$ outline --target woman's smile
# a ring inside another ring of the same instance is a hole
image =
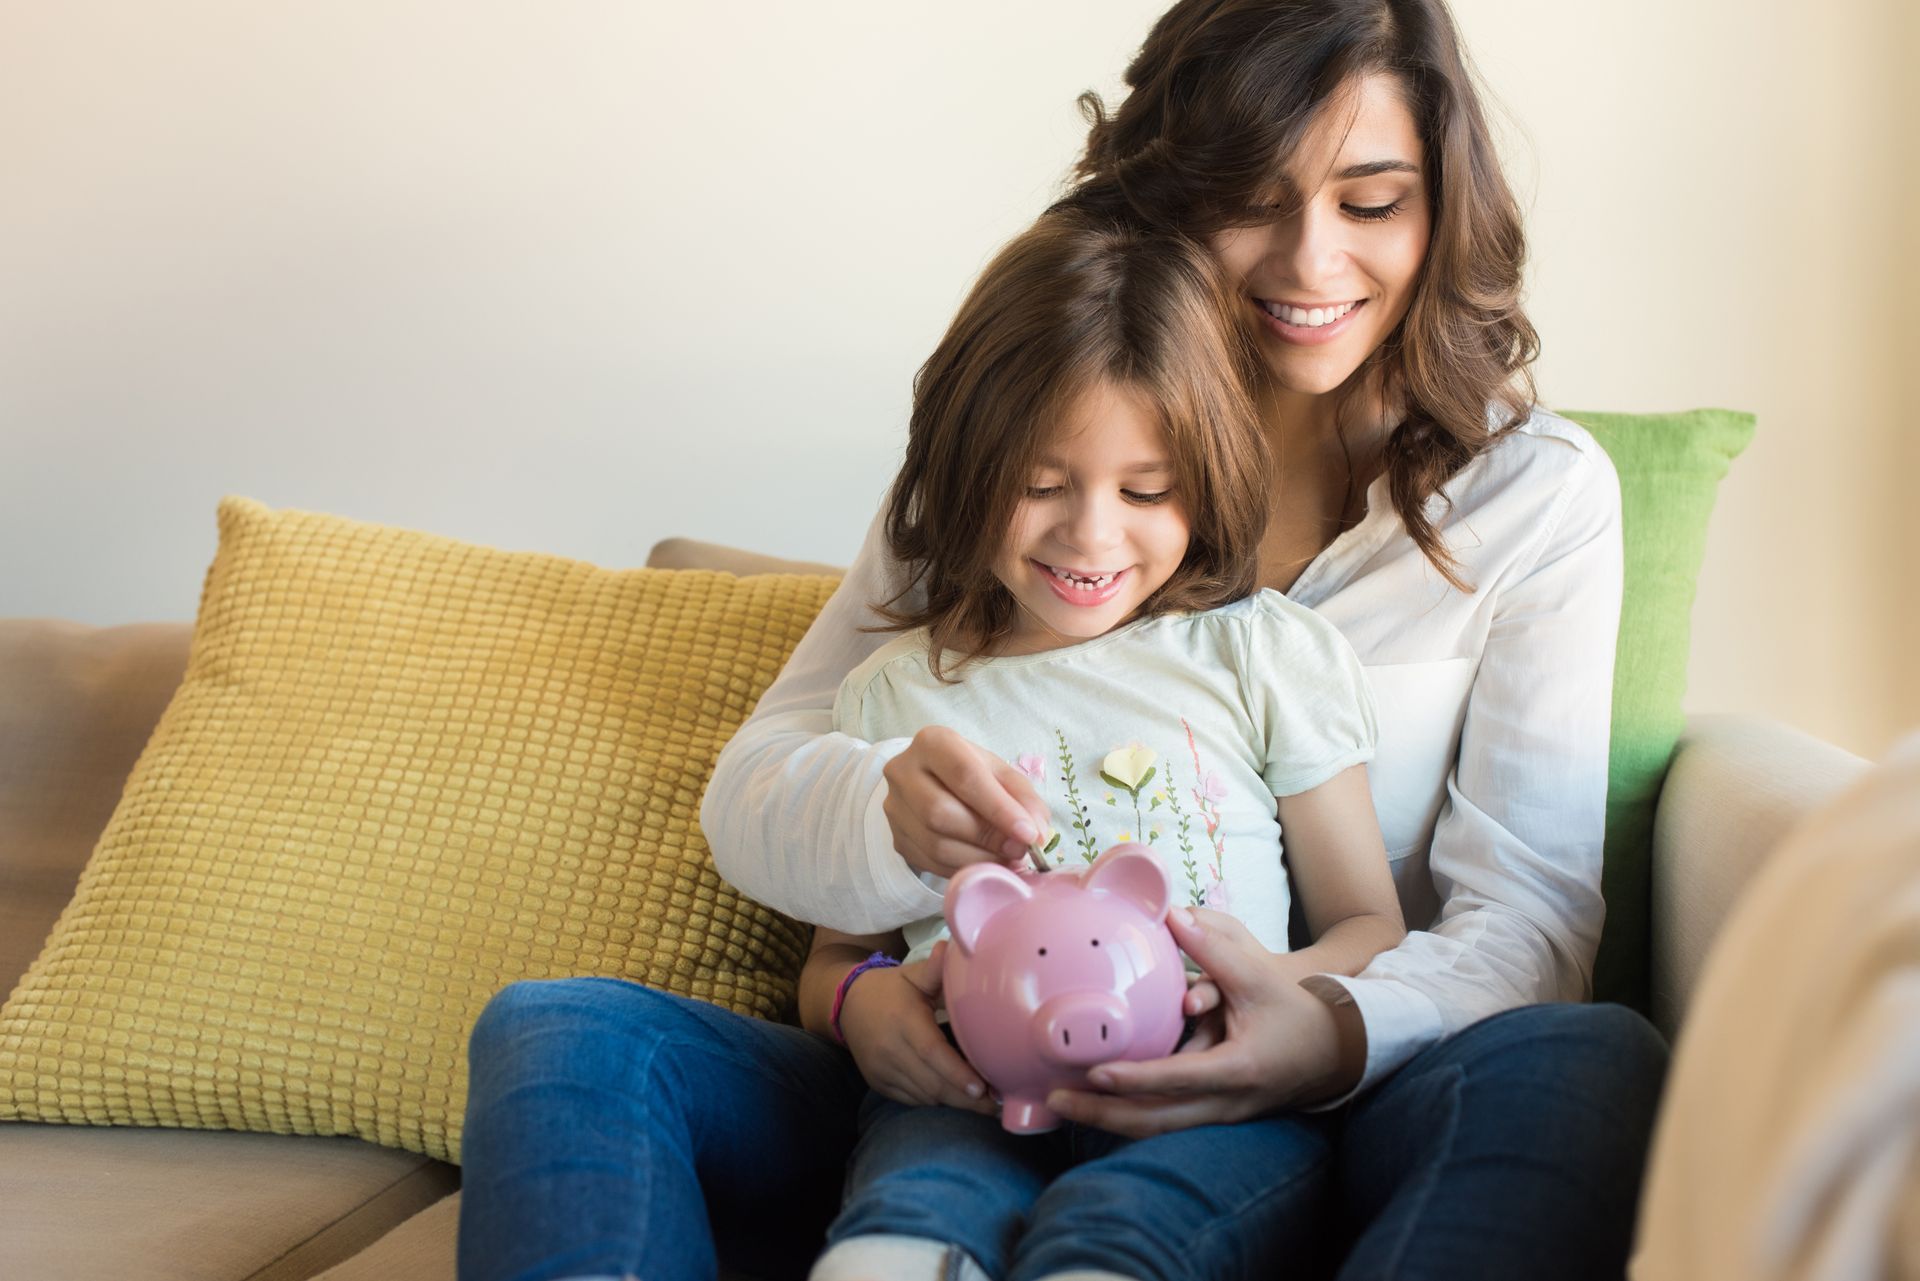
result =
[[[1350,328],[1353,317],[1365,307],[1366,299],[1333,304],[1306,305],[1255,298],[1255,304],[1264,326],[1287,342],[1304,346],[1315,346],[1333,341]]]
[[[1215,232],[1209,243],[1254,310],[1266,360],[1277,387],[1296,396],[1316,397],[1339,389],[1398,326],[1410,307],[1429,244],[1431,211],[1421,172],[1425,157],[1420,133],[1397,82],[1383,74],[1366,75],[1324,110],[1301,141],[1271,219]]]

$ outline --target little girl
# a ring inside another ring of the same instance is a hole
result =
[[[835,702],[834,729],[870,741],[955,733],[1025,774],[1052,810],[1034,852],[1046,864],[1087,860],[1120,840],[1146,843],[1163,858],[1180,904],[1232,914],[1292,976],[1356,973],[1405,934],[1364,770],[1375,746],[1374,712],[1360,664],[1335,627],[1276,592],[1253,590],[1272,486],[1251,392],[1257,362],[1204,247],[1055,211],[1011,243],[988,267],[918,379],[907,456],[892,490],[885,530],[908,581],[877,609],[900,634],[847,676]],[[935,1019],[944,922],[936,916],[888,937],[818,931],[800,990],[804,1025],[846,1043],[869,1085],[843,1207],[812,1278],[1142,1277],[1172,1238],[1196,1275],[1249,1275],[1295,1263],[1259,1200],[1315,1133],[1312,1116],[1273,1116],[1131,1140],[1073,1125],[1043,1136],[1011,1136]],[[1180,1053],[1203,1053],[1220,1039],[1218,996],[1202,982],[1187,997],[1198,1024]],[[1311,945],[1289,955],[1289,919],[1296,902]]]

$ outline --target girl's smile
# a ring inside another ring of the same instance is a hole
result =
[[[1126,570],[1100,572],[1070,570],[1031,559],[1030,564],[1043,571],[1046,583],[1062,600],[1075,607],[1103,605],[1124,587]]]
[[[1143,603],[1172,578],[1186,557],[1190,524],[1175,487],[1175,471],[1158,414],[1144,395],[1130,387],[1102,381],[1077,396],[1017,507],[1013,523],[992,567],[995,576],[1013,597],[1018,608],[1014,628],[996,652],[1003,655],[1039,652],[1094,638],[1135,617]]]

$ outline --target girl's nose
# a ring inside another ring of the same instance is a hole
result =
[[[1075,550],[1088,553],[1100,551],[1112,546],[1118,541],[1121,531],[1121,522],[1115,504],[1104,496],[1082,493],[1070,504],[1063,532],[1064,541]]]

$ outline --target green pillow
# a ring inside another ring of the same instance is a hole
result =
[[[1673,414],[1560,413],[1586,427],[1609,454],[1619,475],[1623,505],[1624,587],[1614,680],[1603,880],[1607,916],[1595,970],[1594,999],[1620,1002],[1645,1011],[1650,981],[1650,862],[1654,806],[1685,718],[1682,707],[1689,647],[1690,612],[1717,486],[1754,432],[1754,416],[1729,410],[1703,409]]]

